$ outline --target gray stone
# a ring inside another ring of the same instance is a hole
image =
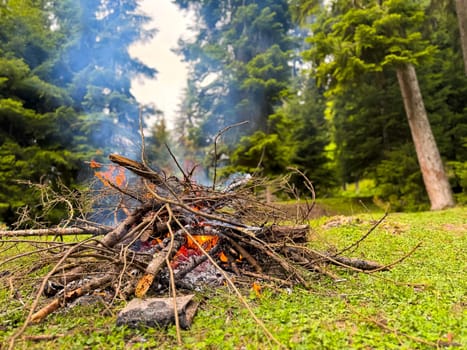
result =
[[[166,327],[175,323],[174,302],[174,298],[150,298],[144,299],[134,298],[127,304],[125,308],[120,311],[117,318],[117,325],[121,326],[126,325],[133,328],[144,325],[151,327]],[[177,311],[181,328],[186,329],[190,327],[199,303],[192,301],[194,295],[184,295],[176,298]]]

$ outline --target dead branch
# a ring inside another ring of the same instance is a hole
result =
[[[133,225],[138,224],[142,217],[151,210],[158,207],[154,203],[149,203],[137,209],[113,230],[106,234],[100,242],[103,246],[108,247],[112,247],[119,243],[125,236]]]
[[[33,335],[29,335],[22,337],[23,340],[30,341],[38,342],[41,341],[48,341],[57,339],[65,336],[65,334],[60,333],[58,334],[47,334]]]
[[[366,271],[373,271],[377,270],[380,271],[384,271],[389,270],[389,268],[381,265],[381,264],[371,261],[354,258],[350,258],[339,256],[334,256],[331,261],[331,263],[336,264],[336,262],[345,265],[343,266],[347,266],[355,268],[359,270]],[[338,265],[341,266],[343,265]]]
[[[16,230],[12,231],[4,230],[0,230],[0,238],[9,237],[25,237],[48,236],[57,236],[80,235],[102,235],[108,233],[112,229],[92,226],[84,226],[82,227],[60,227],[56,228],[34,229]]]

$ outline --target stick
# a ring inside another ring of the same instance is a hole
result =
[[[105,235],[101,240],[101,244],[106,247],[113,247],[123,239],[128,232],[131,226],[132,226],[141,220],[142,217],[149,211],[155,209],[155,204],[149,203],[138,209],[131,215],[129,216],[114,229]]]
[[[229,242],[238,253],[242,255],[255,270],[260,275],[263,271],[261,267],[253,256],[246,251],[242,246],[230,238],[230,237],[222,235],[226,237]]]
[[[388,212],[384,212],[386,213],[358,240],[354,242],[350,245],[333,254],[332,257],[335,257],[355,247],[355,248],[373,232],[384,220],[388,215]]]
[[[16,230],[11,231],[5,230],[0,230],[0,238],[7,237],[19,237],[42,236],[54,236],[77,235],[85,235],[89,234],[96,235],[100,235],[105,234],[111,231],[113,229],[106,228],[102,228],[90,226],[86,226],[82,227],[78,227],[56,228],[36,229]]]
[[[28,335],[21,338],[27,341],[47,341],[54,340],[58,338],[63,337],[66,335],[64,334],[44,334],[40,335]]]
[[[385,271],[389,270],[389,267],[383,266],[375,262],[356,258],[350,258],[339,256],[334,256],[332,259],[344,265],[349,266],[365,271]],[[330,260],[331,264],[332,263],[334,261]]]
[[[294,283],[286,280],[267,275],[263,274],[259,274],[255,273],[242,269],[241,274],[259,279],[261,279],[273,282],[282,285],[286,285],[290,287],[294,287]]]
[[[181,346],[182,344],[180,328],[180,322],[177,307],[177,302],[176,289],[174,275],[170,262],[167,256],[166,255],[165,263],[166,261],[167,268],[169,272],[171,291],[172,291],[173,303],[174,316],[176,328],[177,340],[178,345]]]

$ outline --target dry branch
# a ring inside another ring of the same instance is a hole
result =
[[[341,256],[334,256],[333,259],[339,263],[361,270],[366,271],[371,271],[375,270],[384,271],[388,270],[390,268],[385,268],[381,264],[371,261],[354,258],[349,258]]]
[[[56,236],[79,235],[102,235],[107,233],[111,231],[111,228],[98,227],[92,226],[84,226],[82,227],[65,227],[38,229],[30,229],[9,231],[7,230],[0,230],[0,238],[9,237],[23,237],[46,236]]]

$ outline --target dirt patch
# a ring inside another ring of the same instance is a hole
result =
[[[449,223],[442,225],[443,230],[449,231],[457,234],[460,236],[464,236],[467,231],[467,224],[456,224]]]

